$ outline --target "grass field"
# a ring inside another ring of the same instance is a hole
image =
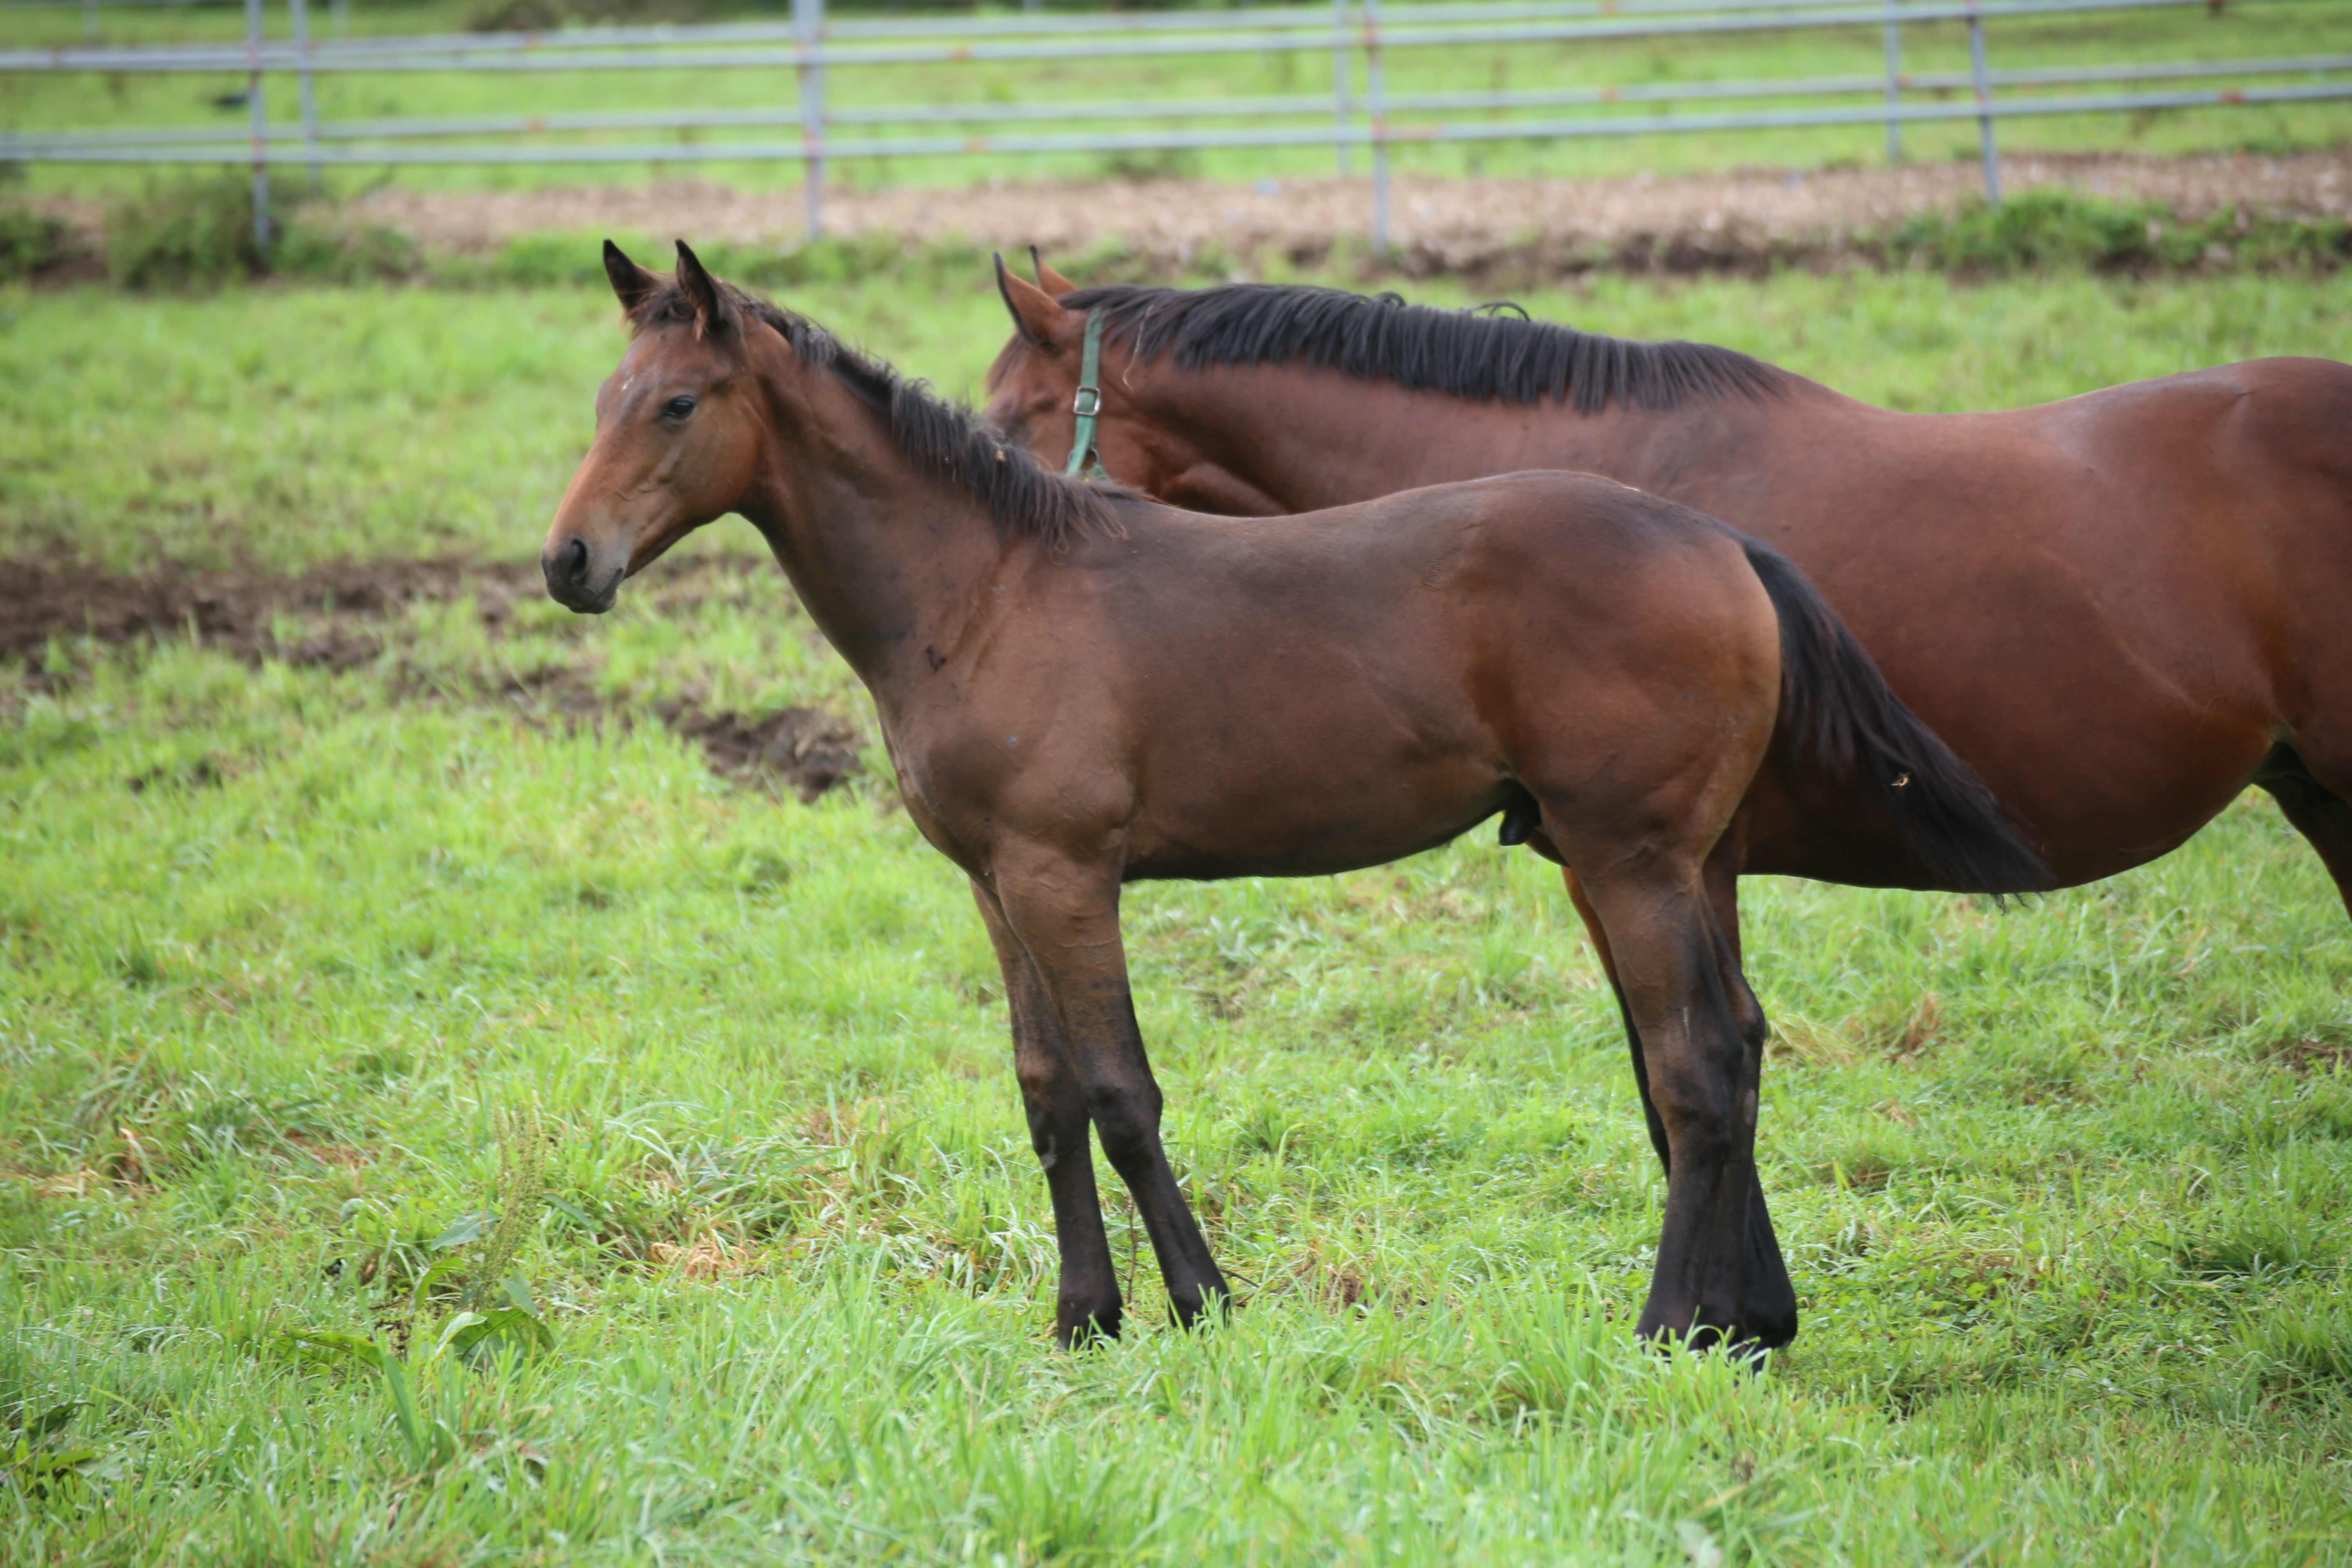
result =
[[[1879,76],[1885,68],[1880,27],[1871,26],[1630,39],[1389,49],[1385,54],[1388,90],[1395,94]],[[1064,101],[1097,105],[1084,130],[1135,132],[1120,105],[1244,96],[1328,94],[1333,79],[1328,54],[1312,52],[832,68],[827,100],[835,106]],[[788,73],[763,68],[603,72],[328,74],[318,80],[319,110],[328,120],[658,108],[773,108],[796,102]],[[2224,8],[2001,19],[1987,32],[1994,68],[2352,54],[2352,11],[2317,0],[2239,0]],[[1402,173],[1584,176],[1884,162],[1884,131],[1866,124],[1845,128],[1634,135],[1603,141],[1402,145],[1393,155]],[[2043,118],[2004,122],[2000,136],[2007,153],[2084,151],[2277,153],[2340,144],[2352,132],[2352,103],[2313,103]],[[1297,148],[1164,153],[1074,153],[835,160],[827,178],[856,188],[1162,173],[1242,181],[1333,172],[1329,149]],[[215,124],[243,130],[242,75],[0,74],[0,125],[16,128]],[[402,184],[498,188],[695,177],[757,190],[798,183],[798,165],[709,161],[630,165],[523,165],[398,171]],[[242,37],[242,15],[233,5],[104,11],[106,41]],[[458,30],[492,7],[474,0],[355,5],[352,30],[390,36]],[[1966,72],[1967,34],[1955,23],[1916,23],[1904,30],[1903,68],[1913,74]],[[33,165],[37,191],[114,192],[135,188],[143,176],[131,168]],[[1959,120],[1907,128],[1905,155],[1915,162],[1976,157],[1976,126]],[[65,9],[11,14],[26,41],[79,42],[81,16]],[[783,136],[772,127],[761,132],[633,132],[604,137],[635,145]],[[919,133],[910,122],[837,125],[835,136]],[[294,124],[292,84],[271,85],[274,118]],[[2207,80],[2214,89],[2298,79],[2275,76]],[[712,6],[702,15],[777,17],[779,10]],[[1848,96],[1782,101],[1778,107],[1867,104]],[[1456,111],[1397,115],[1399,125],[1469,117]],[[1605,110],[1591,106],[1533,112],[1582,119]],[[1681,112],[1727,111],[1727,104],[1685,100]],[[1620,110],[1633,120],[1669,106],[1633,104]],[[280,9],[270,14],[274,37],[289,26]],[[1356,92],[1364,90],[1361,58],[1351,66]]]
[[[724,783],[648,715],[664,697],[741,708],[811,702],[871,721],[852,682],[732,522],[657,567],[613,618],[583,622],[533,598],[425,600],[368,626],[382,650],[347,671],[184,644],[112,649],[65,637],[0,689],[0,1563],[450,1563],[480,1562],[2290,1563],[2352,1562],[2351,927],[2310,852],[2257,800],[2153,868],[2001,915],[1971,900],[1751,882],[1750,972],[1780,1032],[1765,1089],[1762,1166],[1806,1314],[1802,1338],[1761,1375],[1630,1347],[1660,1199],[1610,1000],[1553,879],[1482,836],[1394,868],[1331,879],[1135,888],[1126,907],[1143,1024],[1170,1100],[1171,1154],[1244,1297],[1231,1322],[1191,1337],[1158,1326],[1082,1359],[1051,1352],[1051,1225],[1010,1074],[996,969],[962,887],[870,774],[808,806]],[[334,557],[528,558],[588,433],[591,394],[618,352],[608,298],[590,291],[245,290],[185,301],[91,289],[0,297],[0,558],[66,552],[122,570],[289,570]],[[2283,277],[2136,285],[2058,278],[1971,289],[1902,275],[1660,287],[1618,280],[1529,302],[1593,327],[1731,342],[1899,407],[2021,402],[2191,364],[2289,350],[2351,357],[2335,282]],[[1002,311],[979,279],[936,300],[887,282],[812,290],[793,302],[959,388],[1002,341]],[[1130,1211],[1112,1199],[1114,1247],[1136,1255]]]

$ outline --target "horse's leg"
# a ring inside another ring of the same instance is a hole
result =
[[[2280,745],[2265,757],[2254,781],[2271,794],[2290,823],[2297,828],[2318,853],[2347,908],[2352,912],[2352,758],[2341,768],[2329,765],[2336,760],[2323,751],[2317,770],[2301,748]]]
[[[1117,879],[1056,857],[1041,856],[1025,863],[1001,853],[995,884],[1006,921],[1034,964],[1076,1071],[1085,1107],[1108,1157],[1125,1183],[1141,1216],[1179,1323],[1190,1326],[1213,1300],[1231,1296],[1167,1160],[1160,1136],[1162,1095],[1151,1072],[1133,1008],[1119,930]]]
[[[1716,927],[1728,952],[1721,974],[1746,1048],[1742,1069],[1743,1092],[1752,1099],[1759,1093],[1767,1028],[1764,1015],[1741,971],[1737,884],[1741,846],[1736,826],[1720,840],[1706,864],[1704,880]],[[1759,1342],[1769,1347],[1788,1343],[1797,1332],[1797,1302],[1751,1157],[1745,1296],[1742,1317]],[[1562,866],[1563,879],[1609,979],[1626,1031],[1634,1078],[1651,1140],[1671,1184],[1673,1166],[1670,1142],[1652,1095],[1642,1040],[1617,973],[1607,932],[1571,868]]]
[[[1637,1331],[1651,1338],[1692,1334],[1705,1341],[1755,1342],[1785,1324],[1750,1325],[1746,1316],[1756,1101],[1748,1065],[1761,1041],[1746,1029],[1726,979],[1731,949],[1716,925],[1700,867],[1666,855],[1627,857],[1621,847],[1578,858],[1607,870],[1580,876],[1580,891],[1604,929],[1625,1004],[1641,1043],[1650,1092],[1670,1150],[1665,1215],[1650,1292]]]
[[[1054,1209],[1060,1260],[1055,1338],[1064,1348],[1076,1347],[1097,1334],[1116,1337],[1121,1325],[1122,1301],[1096,1189],[1084,1089],[1054,1010],[1034,964],[1009,926],[995,894],[975,879],[972,890],[1000,962],[1010,1011],[1016,1072],[1034,1151],[1045,1175]]]
[[[1628,1043],[1635,1084],[1651,1141],[1665,1173],[1671,1177],[1672,1166],[1671,1150],[1664,1124],[1653,1101],[1640,1035],[1617,973],[1606,930],[1588,899],[1573,869],[1563,865],[1562,877],[1568,892],[1584,925],[1615,997]]]
[[[1794,1289],[1773,1227],[1753,1155],[1755,1125],[1760,1099],[1760,1079],[1769,1029],[1765,1014],[1743,973],[1738,900],[1738,879],[1742,852],[1737,822],[1709,857],[1703,872],[1717,943],[1719,983],[1725,990],[1744,1048],[1737,1101],[1747,1108],[1746,1160],[1749,1184],[1746,1247],[1747,1264],[1741,1321],[1753,1342],[1763,1348],[1777,1348],[1794,1340],[1799,1315]]]

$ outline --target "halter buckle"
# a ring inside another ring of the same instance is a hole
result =
[[[1100,377],[1100,347],[1105,318],[1100,310],[1087,312],[1077,385],[1073,405],[1076,421],[1070,455],[1064,473],[1108,483],[1109,477],[1101,465],[1097,450],[1097,422],[1101,407]]]

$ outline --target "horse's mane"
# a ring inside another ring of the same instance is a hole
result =
[[[830,371],[886,420],[904,456],[919,468],[956,485],[989,510],[1001,535],[1034,538],[1057,550],[1092,532],[1120,532],[1110,500],[1132,498],[1133,492],[1050,472],[982,427],[973,412],[939,398],[925,381],[903,378],[893,367],[848,345],[809,319],[722,281],[719,287],[740,312],[778,331],[803,363]],[[626,313],[633,332],[696,319],[695,305],[673,279],[654,289]]]
[[[1601,413],[1612,398],[1623,406],[1663,412],[1699,397],[1775,397],[1800,381],[1794,374],[1734,350],[1684,342],[1654,342],[1620,339],[1500,312],[1518,307],[1501,304],[1458,310],[1408,304],[1393,294],[1367,297],[1331,288],[1297,285],[1233,284],[1195,290],[1118,284],[1082,289],[1061,298],[1067,309],[1105,312],[1105,336],[1144,360],[1171,354],[1181,369],[1303,362],[1364,379],[1387,378],[1408,389],[1515,405],[1558,398],[1582,414]]]

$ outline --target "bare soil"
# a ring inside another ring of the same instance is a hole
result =
[[[1724,174],[1605,180],[1399,178],[1393,184],[1391,230],[1400,246],[1431,269],[1474,270],[1530,249],[1672,260],[1832,248],[1916,213],[1950,207],[1983,191],[1977,163],[1941,163],[1822,172],[1750,170]],[[827,192],[824,221],[833,234],[895,236],[913,244],[959,239],[1003,249],[1033,244],[1063,256],[1111,241],[1182,260],[1213,250],[1241,258],[1276,249],[1307,261],[1328,252],[1336,237],[1366,235],[1371,216],[1369,180],[1328,178],[1230,185],[1176,180]],[[352,216],[407,231],[429,248],[481,253],[534,231],[605,231],[750,243],[796,244],[803,231],[799,191],[751,192],[673,180],[643,186],[569,187],[515,193],[426,192],[385,188],[355,205]],[[2164,205],[2191,219],[2228,208],[2280,217],[2352,217],[2352,148],[2273,157],[2233,155],[2163,159],[2114,155],[2023,156],[2003,163],[2006,191],[2056,185]]]
[[[23,660],[25,687],[43,691],[72,679],[70,664],[50,668],[52,643],[136,647],[185,637],[257,662],[266,658],[341,672],[388,668],[394,693],[421,700],[448,696],[446,677],[427,679],[404,666],[391,647],[388,620],[411,603],[472,598],[486,628],[503,625],[516,595],[539,592],[538,571],[529,563],[478,563],[429,560],[336,564],[293,575],[248,573],[122,574],[58,561],[0,561],[0,580],[11,585],[0,601],[0,659]],[[692,699],[640,702],[598,689],[584,668],[551,663],[486,682],[472,695],[508,706],[521,721],[540,726],[632,725],[645,714],[699,746],[714,772],[751,787],[791,791],[810,801],[862,772],[863,736],[854,721],[822,710],[793,706],[760,713],[707,712]],[[698,575],[761,569],[759,561],[713,558],[683,563],[669,576],[681,603],[696,599]],[[165,782],[196,787],[218,782],[207,762],[184,776],[141,775],[127,782],[134,792]]]
[[[740,716],[731,710],[709,715],[684,702],[657,703],[654,710],[679,735],[699,742],[713,770],[748,783],[782,782],[809,802],[863,769],[858,754],[863,740],[856,726],[839,716],[813,708],[787,707],[762,714]]]
[[[27,561],[0,563],[0,578],[10,589],[0,600],[0,658],[26,658],[37,669],[51,637],[86,637],[110,646],[188,636],[248,658],[277,657],[297,663],[349,669],[382,649],[360,626],[418,599],[451,599],[469,591],[480,595],[487,612],[537,584],[528,569],[427,560],[330,566],[294,575],[169,572],[148,574],[114,574],[68,563]],[[271,624],[281,614],[322,617],[330,626],[320,637],[283,647]]]

